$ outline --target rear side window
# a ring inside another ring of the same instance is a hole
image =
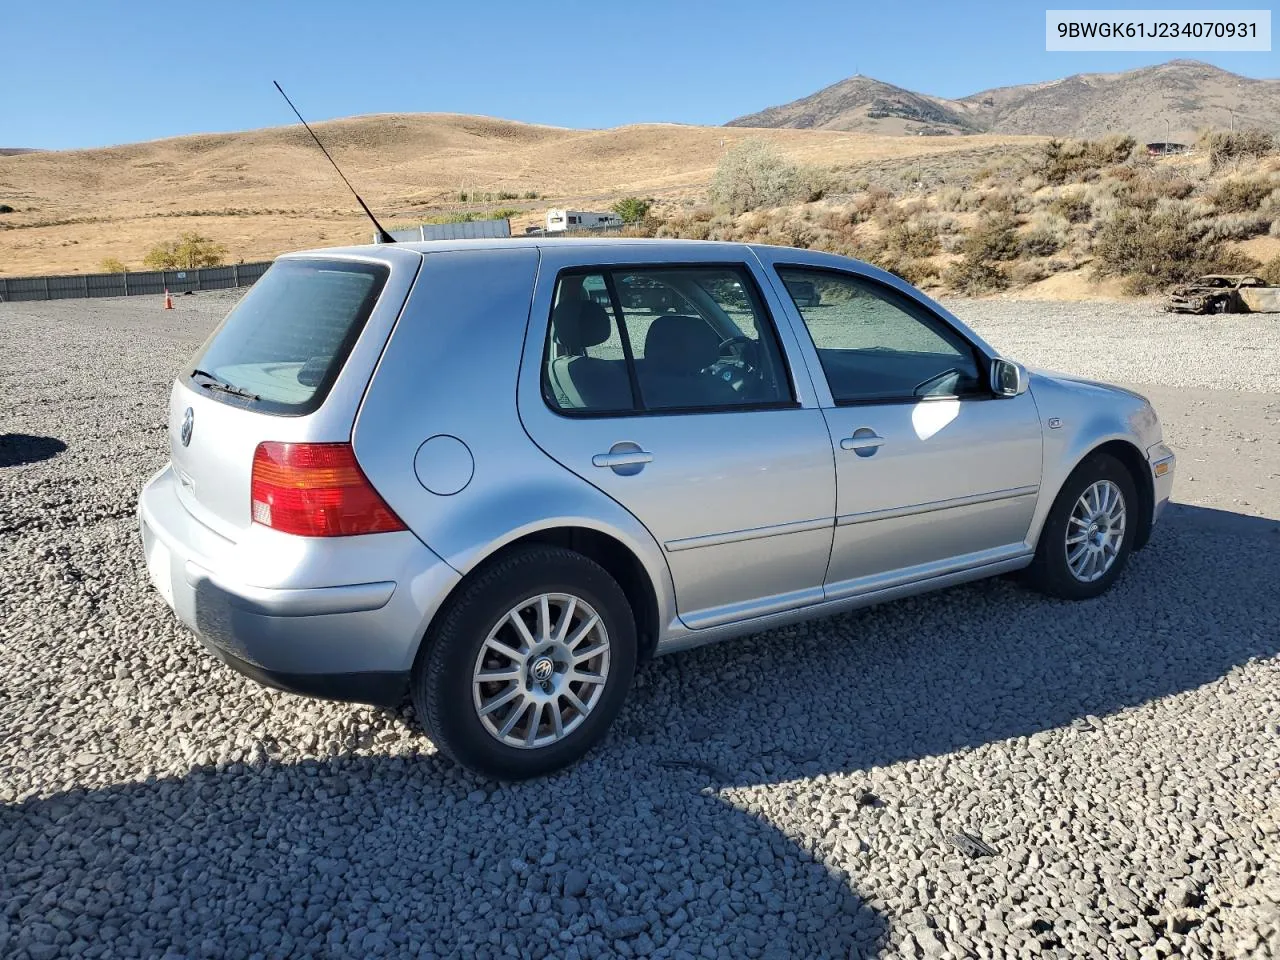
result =
[[[331,388],[374,307],[390,272],[385,265],[341,261],[279,260],[252,287],[214,333],[191,366],[204,374],[191,379],[216,399],[282,415],[302,415],[317,410]],[[217,389],[217,382],[235,391]]]
[[[553,408],[567,413],[603,415],[648,412],[695,412],[789,405],[795,400],[772,325],[750,277],[739,265],[672,266],[568,271],[560,276],[556,289],[543,367],[544,396]]]

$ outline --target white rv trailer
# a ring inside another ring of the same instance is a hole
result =
[[[547,233],[580,230],[619,228],[624,224],[620,215],[610,212],[594,212],[558,209],[550,209],[546,216],[546,229]]]

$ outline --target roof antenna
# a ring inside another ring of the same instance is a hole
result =
[[[396,243],[395,239],[385,230],[342,172],[327,150],[299,112],[277,81],[272,80],[275,86],[290,107],[334,168],[339,176],[348,187],[363,210],[376,227],[378,243]]]

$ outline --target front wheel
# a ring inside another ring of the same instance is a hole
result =
[[[1136,532],[1138,499],[1132,477],[1122,463],[1108,454],[1100,453],[1091,456],[1079,465],[1064,484],[1045,521],[1033,563],[1025,572],[1028,584],[1043,593],[1065,599],[1086,599],[1098,596],[1110,588],[1118,578],[1132,550]]]
[[[414,670],[412,690],[416,712],[440,750],[460,764],[486,776],[514,780],[546,774],[574,762],[601,739],[620,710],[637,664],[634,616],[623,590],[603,568],[583,555],[563,548],[538,546],[515,551],[481,571],[451,601],[427,640],[428,646]]]

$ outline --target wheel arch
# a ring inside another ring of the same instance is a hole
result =
[[[1074,460],[1058,485],[1049,504],[1054,503],[1067,483],[1084,462],[1098,454],[1107,454],[1119,461],[1130,475],[1138,495],[1137,524],[1135,531],[1134,550],[1141,549],[1149,540],[1153,524],[1154,502],[1154,482],[1144,454],[1132,441],[1122,438],[1111,438],[1088,448]],[[1042,530],[1037,530],[1037,540]]]
[[[641,558],[617,537],[596,528],[570,524],[556,524],[527,532],[501,544],[470,567],[443,598],[422,633],[415,657],[415,666],[429,645],[433,628],[440,620],[440,614],[466,586],[484,570],[517,550],[533,545],[551,545],[571,550],[596,562],[610,574],[623,590],[635,617],[639,659],[643,662],[653,655],[660,637],[662,620],[657,590]]]

